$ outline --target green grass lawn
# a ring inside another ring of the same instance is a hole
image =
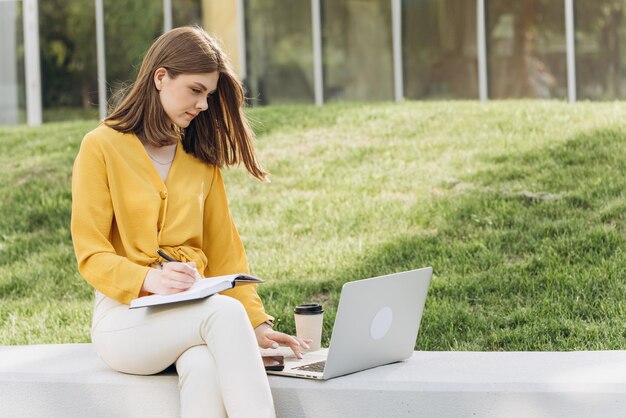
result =
[[[341,286],[343,282],[431,265],[435,272],[429,293],[416,350],[546,350],[623,349],[626,345],[626,175],[626,103],[579,103],[574,106],[559,102],[509,101],[484,104],[473,102],[426,102],[420,103],[253,108],[248,113],[255,125],[260,159],[272,174],[270,184],[259,183],[239,168],[224,171],[232,211],[245,244],[253,272],[268,281],[258,288],[268,311],[277,317],[279,330],[294,333],[293,305],[318,300],[326,306],[324,343],[328,343]],[[0,344],[88,342],[93,292],[77,273],[69,234],[71,165],[82,137],[96,121],[52,123],[39,128],[1,127],[0,135]]]

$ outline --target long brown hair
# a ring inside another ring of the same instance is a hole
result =
[[[266,180],[268,174],[261,167],[256,158],[253,144],[254,136],[243,113],[244,91],[241,83],[233,71],[229,60],[217,43],[208,33],[198,26],[174,28],[160,36],[151,46],[144,58],[135,82],[124,91],[124,96],[111,115],[104,120],[106,124],[120,132],[136,134],[144,144],[159,146],[172,144],[180,140],[180,134],[165,113],[153,80],[154,72],[162,66],[166,69],[170,78],[174,78],[183,73],[210,73],[217,70],[220,74],[216,92],[208,96],[208,109],[198,114],[183,132],[183,146],[186,152],[209,164],[220,167],[239,164],[243,162],[248,172],[260,180]]]

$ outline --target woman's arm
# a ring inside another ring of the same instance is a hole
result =
[[[223,182],[220,171],[216,168],[210,191],[205,202],[205,210],[204,251],[208,259],[208,263],[205,272],[206,277],[238,273],[245,273],[249,272],[245,251],[229,211]],[[261,300],[256,290],[256,285],[247,285],[234,288],[221,293],[239,299],[246,310],[251,323],[254,329],[258,344],[263,348],[275,348],[279,345],[289,346],[298,358],[302,357],[300,350],[309,348],[310,341],[297,338],[284,333],[273,330],[272,326],[267,323],[275,318],[266,313]]]
[[[103,151],[96,135],[90,133],[85,136],[74,164],[72,182],[72,203],[71,232],[80,274],[96,289],[115,300],[127,304],[140,295],[144,279],[150,268],[132,262],[126,258],[117,254],[110,241],[114,220],[114,213],[109,185],[106,160]]]
[[[210,190],[205,200],[204,215],[203,250],[208,260],[204,275],[208,277],[239,273],[248,273],[249,270],[245,251],[231,216],[220,170],[215,168]],[[265,312],[263,304],[256,291],[256,285],[246,285],[233,288],[222,293],[237,299],[244,305],[253,328],[273,318]]]

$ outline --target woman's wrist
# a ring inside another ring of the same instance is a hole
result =
[[[255,331],[260,331],[264,329],[273,329],[273,321],[268,321],[270,320],[263,322],[255,327]]]
[[[160,278],[161,270],[153,268],[151,268],[146,275],[143,283],[141,289],[142,292],[155,293],[156,288],[155,284],[159,282]]]

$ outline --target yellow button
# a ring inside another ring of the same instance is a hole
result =
[[[167,197],[167,192],[166,190],[162,190],[160,193],[160,195],[161,199],[165,200]]]

